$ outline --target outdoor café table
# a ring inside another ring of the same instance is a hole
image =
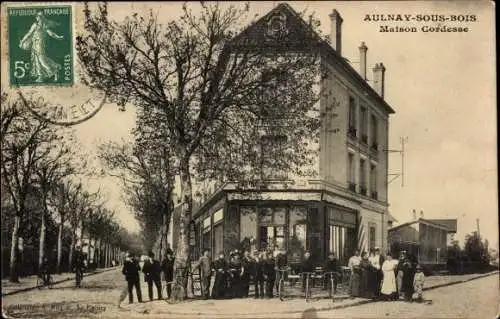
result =
[[[323,274],[325,278],[329,278],[330,284],[331,285],[329,291],[329,297],[333,299],[331,300],[334,301],[334,280],[335,280],[334,276],[336,276],[336,273],[334,272],[326,272]]]
[[[305,277],[305,299],[307,303],[310,297],[311,297],[310,282],[310,281],[312,277],[316,273],[312,272],[304,272],[300,273],[300,275],[303,279]]]

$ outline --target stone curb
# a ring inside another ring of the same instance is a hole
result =
[[[482,278],[499,273],[498,269],[497,271],[494,271],[479,275],[475,277],[464,280],[460,280],[442,284],[437,285],[429,287],[424,288],[423,291],[425,291],[443,287],[449,286],[457,284],[464,283],[478,279]]]
[[[2,297],[16,294],[28,291],[37,289],[39,287],[35,286],[30,286],[32,287],[28,287],[9,292],[5,293],[2,293]],[[102,273],[113,270],[117,267],[112,267],[114,268],[109,268],[97,271],[90,272],[85,275],[84,274],[84,278],[90,276]],[[67,277],[63,279],[57,280],[59,281],[54,281],[53,284],[54,285],[68,281],[73,280],[75,276],[70,276],[72,277]]]
[[[235,317],[244,315],[248,315],[248,313],[232,313],[228,314],[206,313],[196,311],[188,312],[183,312],[167,311],[169,312],[150,313],[156,315],[161,314],[165,314],[177,316],[195,316],[193,315],[202,316],[205,318],[215,318],[219,316],[225,316],[223,317],[233,316]],[[344,305],[330,306],[319,308],[314,308],[315,312],[342,309],[357,306],[370,303],[378,302],[378,300],[366,299]],[[479,275],[475,277],[464,280],[460,280],[447,283],[424,288],[423,290],[426,291],[443,287],[464,283],[489,276],[499,273],[499,270]],[[259,313],[258,316],[273,316],[273,318],[278,318],[277,315],[295,314],[304,312],[304,310],[292,310],[288,311],[265,313]],[[131,310],[126,309],[121,306],[121,300],[119,304],[119,309],[122,311],[126,311],[130,312],[134,310]],[[137,311],[138,314],[142,312]],[[125,299],[124,297],[122,301]]]

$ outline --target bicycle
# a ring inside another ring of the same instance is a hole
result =
[[[278,269],[278,271],[280,274],[280,278],[278,282],[278,294],[280,301],[283,301],[284,299],[284,283],[285,277],[288,271],[290,271],[291,268],[290,267],[286,267],[284,268]]]
[[[38,289],[42,289],[43,287],[47,287],[50,289],[52,289],[54,283],[51,274],[46,274],[47,276],[46,282],[43,278],[43,274],[42,274],[38,276],[37,277],[36,287],[38,287]]]

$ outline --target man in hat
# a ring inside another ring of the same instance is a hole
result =
[[[243,268],[241,275],[241,290],[242,288],[241,296],[247,299],[249,292],[250,280],[253,267],[254,267],[254,262],[248,250],[244,250],[244,255],[242,259],[242,270]]]
[[[73,255],[72,266],[73,271],[74,269],[75,275],[76,287],[79,288],[81,287],[81,280],[83,276],[83,272],[85,265],[85,259],[83,253],[80,245],[76,246],[75,251]]]
[[[173,252],[169,247],[166,251],[166,255],[164,260],[162,262],[161,267],[161,271],[162,269],[164,275],[164,279],[166,283],[167,298],[170,299],[172,290],[173,280],[174,268],[174,264],[175,260]]]
[[[210,294],[210,283],[212,268],[212,262],[209,256],[210,250],[208,249],[204,249],[203,254],[193,268],[200,270],[200,277],[202,294],[204,299],[208,299]]]
[[[212,297],[215,299],[221,299],[225,297],[226,291],[226,278],[228,268],[228,264],[225,259],[225,255],[221,251],[218,257],[219,258],[214,261],[213,266],[215,273],[214,286],[212,292]]]
[[[306,277],[305,273],[310,273],[314,272],[314,264],[311,258],[311,255],[309,251],[306,251],[304,255],[304,259],[302,260],[300,268],[302,273],[304,274],[302,277],[302,291],[305,292],[307,276]]]
[[[330,293],[331,293],[335,294],[337,290],[337,284],[340,271],[339,265],[335,256],[335,252],[330,252],[324,266],[324,270],[326,274],[325,279],[324,285],[324,289],[328,289]],[[332,284],[332,280],[333,282],[333,287]]]
[[[133,294],[132,290],[134,286],[135,288],[137,297],[139,302],[142,303],[142,297],[140,285],[139,280],[139,275],[140,267],[137,261],[133,258],[133,254],[127,253],[124,264],[122,270],[123,275],[125,275],[125,278],[128,284],[129,305],[133,303]]]
[[[161,266],[159,261],[154,258],[154,254],[151,250],[148,255],[149,258],[146,260],[143,266],[144,279],[148,286],[148,295],[151,302],[153,299],[153,282],[155,286],[156,286],[159,300],[162,299],[161,286]]]

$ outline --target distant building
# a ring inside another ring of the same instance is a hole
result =
[[[456,219],[439,220],[419,218],[393,227],[388,230],[388,238],[392,253],[399,254],[400,250],[405,250],[411,255],[417,258],[418,262],[425,265],[447,264],[447,251],[449,234],[455,234],[457,223]]]

